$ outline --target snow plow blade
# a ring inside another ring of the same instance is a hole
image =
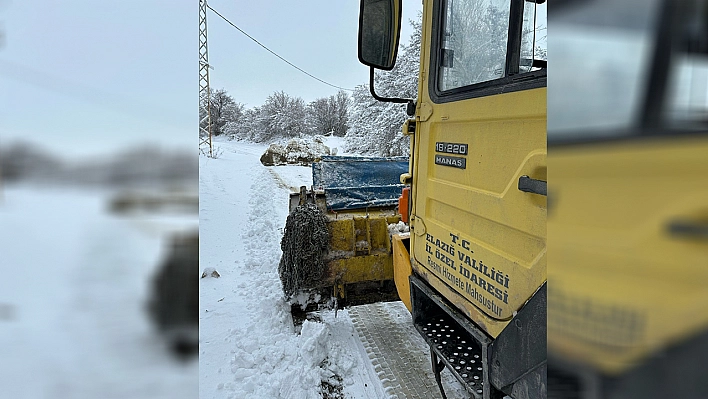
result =
[[[398,300],[393,278],[393,261],[389,225],[398,223],[400,219],[396,206],[403,185],[399,184],[399,175],[408,171],[408,158],[324,157],[322,161],[313,164],[313,190],[308,190],[303,186],[299,192],[290,195],[290,213],[281,245],[283,252],[279,271],[285,294],[293,302],[301,305],[323,303],[335,298],[339,306]],[[320,230],[326,230],[326,246],[315,242]],[[306,209],[312,212],[316,207],[320,216],[305,216]],[[320,251],[314,258],[312,251]]]

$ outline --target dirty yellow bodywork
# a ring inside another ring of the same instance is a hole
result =
[[[496,338],[516,312],[520,309],[546,280],[546,196],[520,191],[517,187],[520,177],[525,176],[546,182],[546,87],[437,103],[431,99],[428,88],[433,74],[430,61],[432,14],[432,1],[424,5],[420,74],[411,165],[412,185],[411,241],[412,270],[491,336]],[[439,142],[465,144],[468,150],[465,169],[436,164],[437,148]]]
[[[328,215],[328,224],[331,239],[329,252],[325,257],[327,265],[327,276],[324,281],[329,285],[336,284],[347,284],[371,281],[393,280],[393,263],[390,240],[387,225],[399,222],[400,218],[393,210],[372,212],[357,211],[348,211]]]
[[[354,285],[359,283],[392,281],[394,277],[392,247],[387,225],[400,222],[400,217],[393,207],[364,210],[350,210],[334,212],[327,212],[324,194],[316,194],[312,200],[313,193],[308,192],[308,201],[313,201],[326,216],[330,239],[328,251],[324,256],[326,267],[323,277],[316,286],[302,288],[309,289],[332,287],[334,296],[345,298],[347,285]],[[290,211],[294,209],[300,201],[300,194],[293,193],[290,197]]]
[[[408,234],[404,235],[396,234],[392,236],[394,274],[394,279],[397,291],[400,299],[405,305],[410,312],[412,308],[410,292],[410,285],[409,278],[412,273],[412,269],[410,260],[409,247],[410,238]]]
[[[569,361],[591,365],[607,374],[614,375],[631,368],[647,356],[708,329],[708,313],[704,310],[708,300],[708,248],[704,231],[708,223],[708,185],[705,174],[708,169],[708,137],[669,137],[555,147],[549,160],[552,183],[549,193],[551,204],[548,220],[549,256],[548,344],[550,352]]]

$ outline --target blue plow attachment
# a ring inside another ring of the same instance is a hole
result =
[[[327,211],[335,211],[396,206],[402,189],[404,185],[400,183],[400,175],[408,172],[408,157],[359,157],[337,156],[323,156],[321,162],[312,163],[313,189],[325,192]]]

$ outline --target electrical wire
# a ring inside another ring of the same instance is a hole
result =
[[[338,86],[325,81],[311,74],[299,67],[295,65],[289,61],[273,51],[261,43],[256,39],[237,26],[232,22],[209,5],[209,4],[205,5],[213,12],[229,24],[247,37],[266,50],[297,70],[318,81],[325,84],[338,89],[349,91],[354,91],[354,90]]]

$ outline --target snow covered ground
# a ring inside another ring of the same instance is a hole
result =
[[[200,280],[200,398],[318,398],[321,381],[321,369],[317,366],[324,360],[326,325],[306,322],[300,335],[295,334],[289,307],[283,300],[277,269],[280,253],[281,228],[287,215],[287,201],[288,183],[278,181],[268,169],[260,164],[259,157],[267,146],[239,143],[221,142],[216,144],[223,152],[218,159],[200,158],[200,267],[215,267],[221,278],[207,278]]]
[[[111,192],[29,186],[5,186],[0,189],[0,268],[3,277],[0,281],[0,398],[193,398],[198,396],[198,363],[196,359],[184,362],[175,360],[167,351],[147,317],[145,308],[150,280],[165,253],[166,238],[170,233],[197,228],[196,214],[159,216],[137,215],[116,216],[107,212]]]
[[[200,279],[200,398],[321,398],[323,385],[339,387],[345,398],[381,398],[396,397],[390,382],[384,387],[381,367],[374,367],[347,311],[323,311],[319,321],[305,321],[299,335],[294,328],[289,305],[284,302],[277,268],[281,253],[280,242],[288,211],[288,193],[297,191],[300,185],[311,185],[310,167],[294,166],[263,167],[258,159],[268,146],[240,142],[216,141],[220,156],[216,159],[200,157],[200,268],[214,267],[222,277]],[[415,351],[425,359],[428,355],[421,337],[410,345],[395,349]],[[448,398],[458,397],[461,392],[453,388]],[[421,369],[421,379],[430,377]]]

